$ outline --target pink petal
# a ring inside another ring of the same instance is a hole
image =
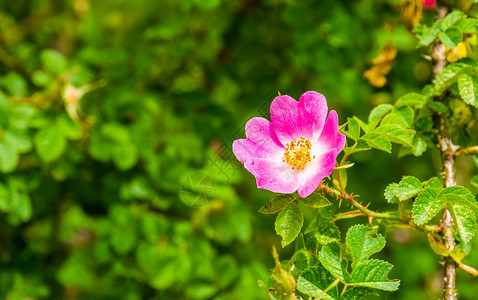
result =
[[[303,136],[309,139],[313,143],[318,139],[323,129],[328,110],[327,103],[325,98],[322,94],[312,91],[308,91],[302,95],[299,101],[299,112],[301,116],[302,122],[302,126]]]
[[[270,108],[273,127],[278,138],[284,145],[289,142],[302,136],[309,139],[313,143],[317,140],[323,127],[327,113],[327,104],[324,96],[315,92],[310,91],[303,94],[298,102],[287,95],[276,97],[272,103]]]
[[[233,142],[233,152],[239,161],[243,163],[248,159],[259,158],[266,158],[274,156],[283,155],[284,149],[274,132],[271,122],[263,118],[256,117],[249,120],[246,124],[246,139],[240,139]]]
[[[341,152],[345,145],[346,137],[338,131],[338,117],[336,111],[331,110],[328,116],[319,139],[317,143],[323,151],[327,151],[330,149],[334,148],[337,150],[337,154]]]
[[[297,177],[300,172],[297,170],[292,170],[290,166],[286,163],[282,162],[282,160],[271,160],[260,158],[249,160],[244,164],[245,168],[255,176],[258,188],[265,189],[278,193],[292,193],[297,190],[299,183]]]
[[[295,139],[296,139],[301,135],[298,132],[300,128],[300,123],[298,109],[298,102],[289,96],[286,95],[275,98],[271,104],[270,110],[273,127],[278,138],[282,143],[284,145]]]
[[[303,198],[309,196],[318,186],[323,179],[328,176],[332,173],[335,167],[336,162],[336,158],[338,153],[336,149],[331,149],[331,150],[312,160],[307,166],[299,175],[299,181],[298,194]]]

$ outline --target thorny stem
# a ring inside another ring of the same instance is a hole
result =
[[[370,210],[365,206],[359,202],[355,200],[356,196],[347,194],[346,192],[341,192],[334,188],[330,187],[326,185],[320,185],[317,189],[341,199],[344,199],[359,210],[351,211],[337,214],[331,219],[334,221],[345,219],[348,219],[360,216],[393,220],[393,221],[397,221],[400,223],[388,223],[388,225],[393,227],[411,229],[415,229],[419,230],[423,232],[435,232],[440,230],[442,228],[440,226],[432,225],[418,225],[410,221],[409,217],[403,219],[399,216],[393,214],[387,213],[382,213]]]
[[[439,142],[438,146],[442,156],[444,172],[444,179],[445,187],[456,186],[455,175],[455,154],[456,148],[451,141],[446,124],[446,116],[442,114],[437,118],[438,133],[437,137]],[[453,300],[457,299],[455,290],[456,264],[452,257],[445,257],[444,276],[444,300]],[[450,212],[445,206],[440,224],[442,229],[441,233],[444,239],[446,248],[451,252],[455,247],[453,220]],[[445,53],[446,47],[438,40],[436,40],[433,51],[433,56],[435,60],[434,72],[435,78],[442,72],[446,65],[446,58]],[[444,1],[437,1],[437,20],[443,19],[447,15],[448,11]]]
[[[399,219],[399,217],[393,215],[388,213],[382,213],[370,210],[365,206],[359,202],[354,199],[358,196],[350,195],[345,192],[341,192],[334,188],[330,187],[326,185],[319,185],[318,190],[329,194],[338,198],[344,199],[346,200],[360,211],[368,216],[377,218],[394,219]]]

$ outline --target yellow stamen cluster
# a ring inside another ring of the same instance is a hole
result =
[[[283,157],[283,162],[286,162],[292,166],[292,169],[304,169],[307,163],[311,161],[315,156],[311,157],[310,152],[312,146],[310,141],[306,138],[301,136],[298,141],[295,139],[289,143],[286,144],[286,150]]]

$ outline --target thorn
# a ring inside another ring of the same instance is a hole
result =
[[[343,198],[340,198],[338,206],[340,207],[342,202]]]
[[[373,216],[372,218],[372,216],[368,216],[368,220],[370,225],[372,225]]]
[[[278,96],[281,96],[281,94],[278,90]]]

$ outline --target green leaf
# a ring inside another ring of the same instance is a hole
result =
[[[397,108],[396,106],[393,110],[394,113],[401,117],[404,122],[406,123],[408,128],[411,127],[412,124],[414,120],[414,116],[415,114],[413,108],[412,108],[408,106],[404,106]]]
[[[463,37],[463,35],[460,29],[456,28],[450,28],[443,32],[439,32],[438,36],[441,42],[445,45],[450,48],[454,48],[462,41]]]
[[[333,204],[324,196],[319,192],[315,192],[305,198],[301,198],[301,197],[298,198],[299,202],[307,206],[314,208],[322,208]]]
[[[292,202],[298,198],[294,195],[290,194],[282,194],[276,196],[270,200],[270,202],[269,206],[264,206],[259,209],[259,213],[260,212],[264,214],[274,214],[279,212],[284,208],[290,204]]]
[[[451,213],[455,221],[456,228],[464,242],[469,242],[472,238],[476,229],[476,215],[478,215],[478,204],[473,195],[468,189],[460,186],[445,187],[438,197],[445,197],[447,202],[447,206]]]
[[[471,181],[471,185],[473,185],[473,186],[478,188],[478,175],[476,175],[472,177]]]
[[[393,108],[394,107],[390,104],[381,104],[372,109],[372,110],[370,113],[368,120],[369,123],[373,123],[377,121],[381,118]]]
[[[412,214],[415,224],[422,225],[430,221],[437,213],[441,211],[446,204],[446,197],[438,197],[439,189],[430,188],[426,188],[423,192],[421,192],[413,203]]]
[[[414,128],[418,131],[428,131],[433,128],[434,123],[433,122],[430,116],[424,116],[426,117],[421,117],[416,120],[414,124]]]
[[[197,300],[206,299],[211,299],[217,293],[218,289],[218,287],[212,284],[202,283],[192,283],[188,285],[187,284],[186,292],[187,298],[190,299],[199,299]]]
[[[423,24],[419,24],[415,26],[414,31],[416,33],[418,40],[419,38],[420,45],[427,46],[431,44],[433,42],[440,31],[441,27],[441,24],[443,20],[439,20],[434,23],[432,27],[430,28]]]
[[[342,270],[341,261],[340,248],[340,244],[337,242],[333,242],[323,246],[319,254],[319,260],[324,267],[333,275],[343,280],[344,278]]]
[[[357,117],[355,115],[354,118],[358,123],[364,132],[367,133],[370,131],[368,124],[367,124],[363,121]]]
[[[102,125],[101,129],[101,133],[110,140],[122,144],[126,144],[130,142],[130,134],[127,127],[121,124],[117,123],[106,123]]]
[[[399,126],[393,125],[384,125],[375,129],[374,132],[380,134],[385,137],[390,141],[396,143],[401,144],[408,147],[412,147],[413,137],[413,135],[408,131]]]
[[[299,206],[295,203],[291,203],[284,209],[279,213],[276,219],[275,224],[275,229],[278,235],[282,237],[281,245],[284,247],[291,243],[298,235],[303,225],[304,218],[303,213]]]
[[[460,95],[466,104],[473,105],[473,106],[478,107],[478,100],[475,94],[475,90],[473,78],[470,74],[464,73],[460,75],[459,75],[457,81]]]
[[[19,157],[17,151],[11,146],[3,142],[0,142],[0,172],[4,173],[8,173],[14,171],[17,166],[19,161]]]
[[[427,103],[430,108],[431,109],[437,112],[442,113],[446,113],[448,111],[448,107],[444,104],[440,102],[436,101],[430,101]]]
[[[425,139],[421,137],[415,137],[412,147],[412,154],[417,157],[421,156],[427,149],[427,143]]]
[[[371,230],[364,225],[356,225],[348,229],[346,236],[346,244],[350,249],[353,260],[352,268],[354,268],[359,264],[366,261],[368,257],[380,251],[384,248],[385,244],[385,239],[382,235],[378,234],[374,237],[371,236]]]
[[[359,138],[360,134],[360,126],[356,119],[354,118],[347,118],[347,122],[348,130],[346,133],[349,137],[355,140],[356,140]]]
[[[339,242],[341,234],[340,231],[336,225],[332,222],[328,220],[325,220],[319,219],[318,225],[318,229],[314,234],[316,237],[319,244],[324,245],[328,244],[332,242]]]
[[[11,201],[10,199],[11,208],[10,206],[11,212],[10,210],[11,215],[10,216],[15,218],[23,222],[27,222],[31,218],[32,212],[31,200],[28,195],[20,192],[10,188],[10,193]]]
[[[396,190],[396,194],[401,202],[402,201],[412,198],[422,190],[422,185],[420,181],[416,178],[412,176],[407,176],[403,177],[398,186]]]
[[[64,152],[66,145],[66,140],[63,134],[59,128],[55,126],[48,126],[38,131],[34,138],[34,142],[37,152],[41,159],[45,162],[50,162],[56,160]]]
[[[2,83],[5,88],[11,96],[18,97],[24,97],[27,93],[27,83],[25,79],[20,75],[17,73],[13,72],[9,72],[8,74],[3,77]]]
[[[461,63],[455,63],[449,65],[437,76],[434,87],[435,91],[435,95],[440,95],[449,87],[457,81],[457,75],[466,70],[472,69],[471,67],[465,64]],[[429,106],[431,107],[429,101]]]
[[[371,148],[367,142],[361,139],[358,139],[357,141],[357,145],[354,146],[356,147],[346,147],[344,148],[344,152],[348,155],[358,152],[366,151],[371,149]]]
[[[15,151],[19,153],[25,153],[31,150],[33,146],[33,144],[28,135],[24,134],[20,134],[10,131],[6,131],[4,137],[5,141],[4,139],[5,144],[9,145]]]
[[[133,167],[137,163],[139,158],[137,149],[135,145],[131,143],[127,143],[122,145],[115,147],[113,153],[113,160],[117,167],[121,170],[127,170]]]
[[[373,148],[381,150],[386,152],[391,153],[391,146],[392,148],[390,141],[384,136],[380,134],[376,133],[368,133],[359,138],[365,141]]]
[[[46,72],[42,70],[36,70],[32,75],[32,82],[36,85],[40,87],[45,87],[50,84],[53,80],[53,78]]]
[[[397,195],[398,183],[390,183],[386,188],[384,194],[385,199],[386,197],[387,202],[392,204],[394,203],[398,203],[399,201],[399,199]]]
[[[475,213],[478,213],[478,204],[473,195],[469,190],[464,187],[460,186],[451,186],[453,187],[448,187],[442,190],[442,191],[439,196],[440,197],[441,196],[445,197],[447,202],[452,203],[462,203],[469,206]]]
[[[476,220],[476,216],[474,212],[474,209],[464,202],[452,201],[447,206],[450,211],[455,222],[456,227],[462,240],[466,243],[469,243],[472,239],[476,231],[477,227]]]
[[[314,261],[317,262],[316,257],[312,257],[312,253],[306,249],[302,249],[298,251],[295,251],[295,253],[293,257],[294,265],[295,266],[294,271],[298,272],[298,274],[303,273],[301,272],[309,268],[310,266],[315,264]]]
[[[300,233],[295,241],[294,246],[294,251],[297,252],[302,249],[304,249],[306,248],[304,236],[302,233]]]
[[[456,24],[456,27],[460,29],[463,33],[477,33],[478,31],[478,20],[474,18],[468,18],[460,21]]]
[[[408,123],[404,119],[403,117],[393,112],[388,114],[382,119],[381,126],[389,125],[401,127],[401,128],[406,129],[409,127]]]
[[[441,30],[445,31],[447,30],[456,23],[462,19],[466,17],[466,16],[462,11],[456,10],[447,15],[443,20],[441,24]]]
[[[432,251],[438,255],[446,257],[450,254],[450,252],[446,247],[446,246],[441,243],[438,239],[434,237],[433,233],[429,233],[428,235],[428,239],[430,247],[431,247]]]
[[[73,121],[68,117],[66,115],[62,115],[56,119],[56,124],[60,129],[66,138],[73,140],[77,140],[81,138],[83,133],[82,131],[82,127],[81,123]]]
[[[9,212],[11,209],[11,201],[9,193],[9,191],[6,186],[1,183],[0,184],[0,211],[5,212]]]
[[[384,261],[373,259],[356,266],[351,273],[349,285],[354,286],[366,287],[388,291],[393,291],[397,290],[401,282],[398,280],[389,281],[388,274],[393,267],[392,265]]]
[[[441,182],[437,177],[432,177],[434,178],[429,179],[425,184],[424,188],[428,188],[441,189],[443,188],[443,186]]]
[[[40,56],[44,69],[49,72],[55,75],[58,75],[62,73],[66,70],[67,62],[64,56],[60,53],[54,50],[48,49],[41,52]]]
[[[313,267],[304,271],[299,277],[297,283],[297,289],[302,293],[307,295],[311,297],[318,297],[321,299],[325,299],[330,300],[337,299],[338,295],[338,291],[337,286],[329,288],[334,282],[335,278],[327,271],[321,267]],[[327,289],[327,293],[323,291]]]
[[[340,296],[340,300],[365,300],[367,295],[373,294],[377,297],[379,296],[376,292],[375,290],[369,288],[359,287],[351,287],[353,288],[349,288]]]
[[[450,255],[456,262],[460,264],[464,258],[465,258],[467,254],[466,253],[463,249],[459,248],[456,248],[451,251],[450,250]]]
[[[408,93],[399,98],[396,102],[395,105],[396,108],[405,107],[422,108],[423,106],[426,102],[426,97],[421,94],[415,93]]]

